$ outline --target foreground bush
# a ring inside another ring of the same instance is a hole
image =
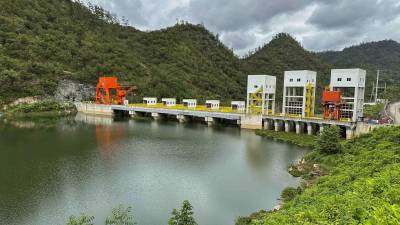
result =
[[[193,215],[194,215],[192,206],[188,200],[184,200],[182,204],[181,210],[173,209],[171,217],[168,222],[168,225],[197,225],[194,219]],[[112,210],[112,215],[106,218],[105,225],[136,225],[132,211],[132,207],[124,208],[121,204],[119,207]],[[66,224],[67,225],[94,225],[94,217],[83,214],[82,213],[79,217],[71,216]]]
[[[106,218],[105,224],[108,225],[136,225],[132,212],[132,207],[124,208],[121,204],[118,208],[114,208],[112,211],[112,215]],[[82,213],[79,217],[71,216],[66,224],[67,225],[94,225],[94,217],[83,214]]]
[[[118,208],[114,208],[112,211],[112,216],[106,218],[106,225],[136,225],[135,221],[134,223],[134,218],[132,214],[132,207],[129,207],[125,209],[121,204]]]
[[[168,224],[169,225],[197,225],[193,217],[193,208],[189,202],[190,201],[185,200],[183,202],[181,210],[179,212],[177,209],[173,209],[172,216],[169,221]]]
[[[92,216],[88,216],[83,214],[78,217],[72,216],[69,217],[69,220],[66,225],[94,225],[93,221],[94,219],[94,217]]]

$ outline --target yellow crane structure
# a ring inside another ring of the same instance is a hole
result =
[[[306,94],[305,111],[305,117],[314,117],[314,110],[315,100],[314,93],[315,89],[314,85],[310,82],[306,85]]]

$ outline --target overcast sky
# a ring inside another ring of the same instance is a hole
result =
[[[129,20],[130,25],[142,30],[153,30],[174,25],[177,20],[184,20],[196,24],[202,23],[214,33],[218,33],[222,41],[240,56],[270,40],[276,33],[285,32],[292,34],[307,49],[316,51],[327,50],[338,50],[350,45],[373,40],[392,39],[400,42],[400,0],[89,0],[93,3],[97,4],[121,17],[123,16]]]

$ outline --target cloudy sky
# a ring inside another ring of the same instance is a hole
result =
[[[287,32],[293,35],[307,49],[316,51],[327,50],[337,50],[350,45],[372,40],[393,39],[400,42],[400,0],[89,0],[93,3],[97,4],[121,17],[123,16],[129,20],[130,25],[142,30],[153,30],[174,25],[177,20],[184,20],[196,24],[202,23],[214,33],[218,33],[225,44],[233,49],[238,55],[242,55],[270,40],[274,34],[281,32]]]

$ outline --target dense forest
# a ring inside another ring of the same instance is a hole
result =
[[[145,95],[161,97],[194,98],[202,99],[209,98],[217,98],[227,102],[232,99],[245,99],[246,74],[268,74],[277,76],[278,86],[282,86],[283,70],[314,70],[318,72],[318,81],[317,97],[328,83],[330,68],[359,67],[368,69],[369,89],[377,68],[389,69],[382,72],[382,77],[391,85],[392,93],[396,93],[400,58],[400,44],[394,41],[376,42],[348,48],[340,52],[314,53],[306,50],[293,38],[288,34],[278,34],[268,43],[243,58],[237,56],[219,40],[219,36],[210,32],[202,25],[193,25],[186,22],[179,22],[174,26],[155,31],[144,32],[129,26],[127,21],[120,19],[100,7],[92,5],[84,5],[78,1],[64,0],[17,0],[13,1],[0,1],[0,105],[8,103],[20,97],[33,96],[52,96],[60,79],[69,79],[92,84],[96,83],[99,75],[117,75],[125,84],[135,84],[139,89],[136,100]],[[278,88],[277,97],[279,105],[283,90]],[[392,94],[392,99],[400,97]]]

